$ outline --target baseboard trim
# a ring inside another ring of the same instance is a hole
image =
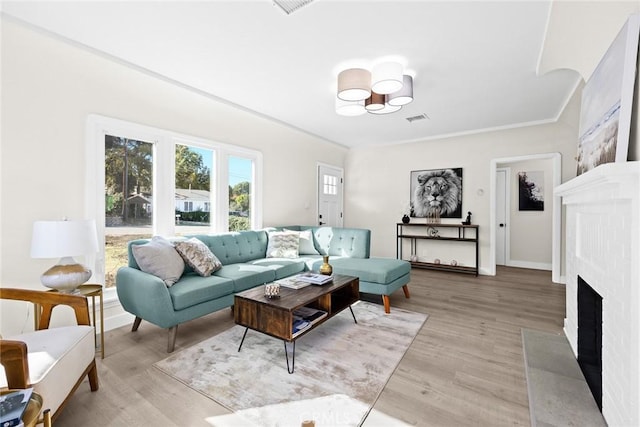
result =
[[[489,269],[487,268],[479,268],[479,275],[495,276],[496,274]]]
[[[509,260],[507,266],[513,267],[533,269],[539,270],[543,270],[552,271],[552,264],[548,263],[539,263],[524,261],[513,260]]]
[[[104,328],[105,331],[109,331],[126,325],[132,324],[135,317],[131,313],[124,313],[118,314],[105,319],[105,323]]]

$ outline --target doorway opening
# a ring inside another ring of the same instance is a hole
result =
[[[496,171],[496,257],[496,265],[507,265],[508,254],[510,253],[510,226],[509,213],[510,199],[509,182],[511,174],[510,168],[498,168]]]
[[[489,254],[490,258],[489,263],[488,274],[492,275],[496,275],[496,257],[498,232],[497,211],[497,177],[499,166],[513,163],[547,159],[551,161],[552,169],[552,177],[551,181],[554,188],[561,183],[561,157],[560,153],[544,153],[539,154],[493,159],[490,165],[490,216],[489,227],[490,247]],[[561,283],[561,202],[560,197],[553,195],[553,201],[552,216],[551,258],[552,281],[556,283]]]

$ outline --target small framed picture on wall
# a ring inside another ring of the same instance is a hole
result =
[[[518,172],[519,209],[519,211],[544,211],[544,171],[530,171],[528,172]]]

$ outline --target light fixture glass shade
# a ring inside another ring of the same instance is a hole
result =
[[[401,89],[403,84],[403,68],[401,64],[394,62],[383,62],[374,66],[371,73],[371,90],[376,93],[383,94],[389,94],[397,91]]]
[[[345,116],[356,116],[361,115],[366,113],[364,102],[366,101],[346,101],[336,98],[336,103],[335,108],[337,114]]]
[[[392,106],[400,106],[405,105],[413,101],[413,78],[408,75],[403,75],[403,87],[398,91],[391,93],[387,95],[387,103]]]
[[[338,83],[337,96],[341,99],[347,101],[358,101],[367,99],[371,93],[371,73],[369,70],[358,68],[353,68],[341,71],[338,76]]]
[[[36,221],[32,229],[31,258],[60,258],[59,262],[41,276],[41,281],[44,286],[64,292],[72,291],[91,277],[91,270],[74,261],[73,256],[95,254],[98,250],[98,245],[95,221],[91,220],[81,220],[77,221]]]
[[[384,108],[377,110],[369,110],[368,112],[372,114],[387,114],[392,113],[398,111],[403,107],[399,106],[394,106],[390,105],[387,103],[385,103]]]
[[[372,92],[370,97],[364,101],[366,111],[373,111],[383,109],[385,105],[386,96],[378,93]]]

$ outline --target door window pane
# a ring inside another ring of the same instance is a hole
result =
[[[152,217],[153,185],[153,144],[145,142],[106,134],[105,139],[105,272],[105,287],[111,287],[115,285],[115,275],[119,267],[128,265],[127,242],[134,239],[151,237],[153,230]]]
[[[233,156],[229,156],[229,162],[228,166],[229,174],[229,231],[234,231],[247,230],[251,229],[251,215],[253,184],[252,180],[253,172],[253,163],[252,159]]]
[[[323,193],[326,195],[337,195],[337,183],[338,185],[337,177],[332,175],[324,175],[323,184],[324,182],[323,189]]]
[[[176,235],[205,234],[209,231],[212,218],[210,209],[211,203],[211,174],[213,162],[213,151],[209,149],[203,149],[198,147],[176,144],[175,153],[175,201]]]

